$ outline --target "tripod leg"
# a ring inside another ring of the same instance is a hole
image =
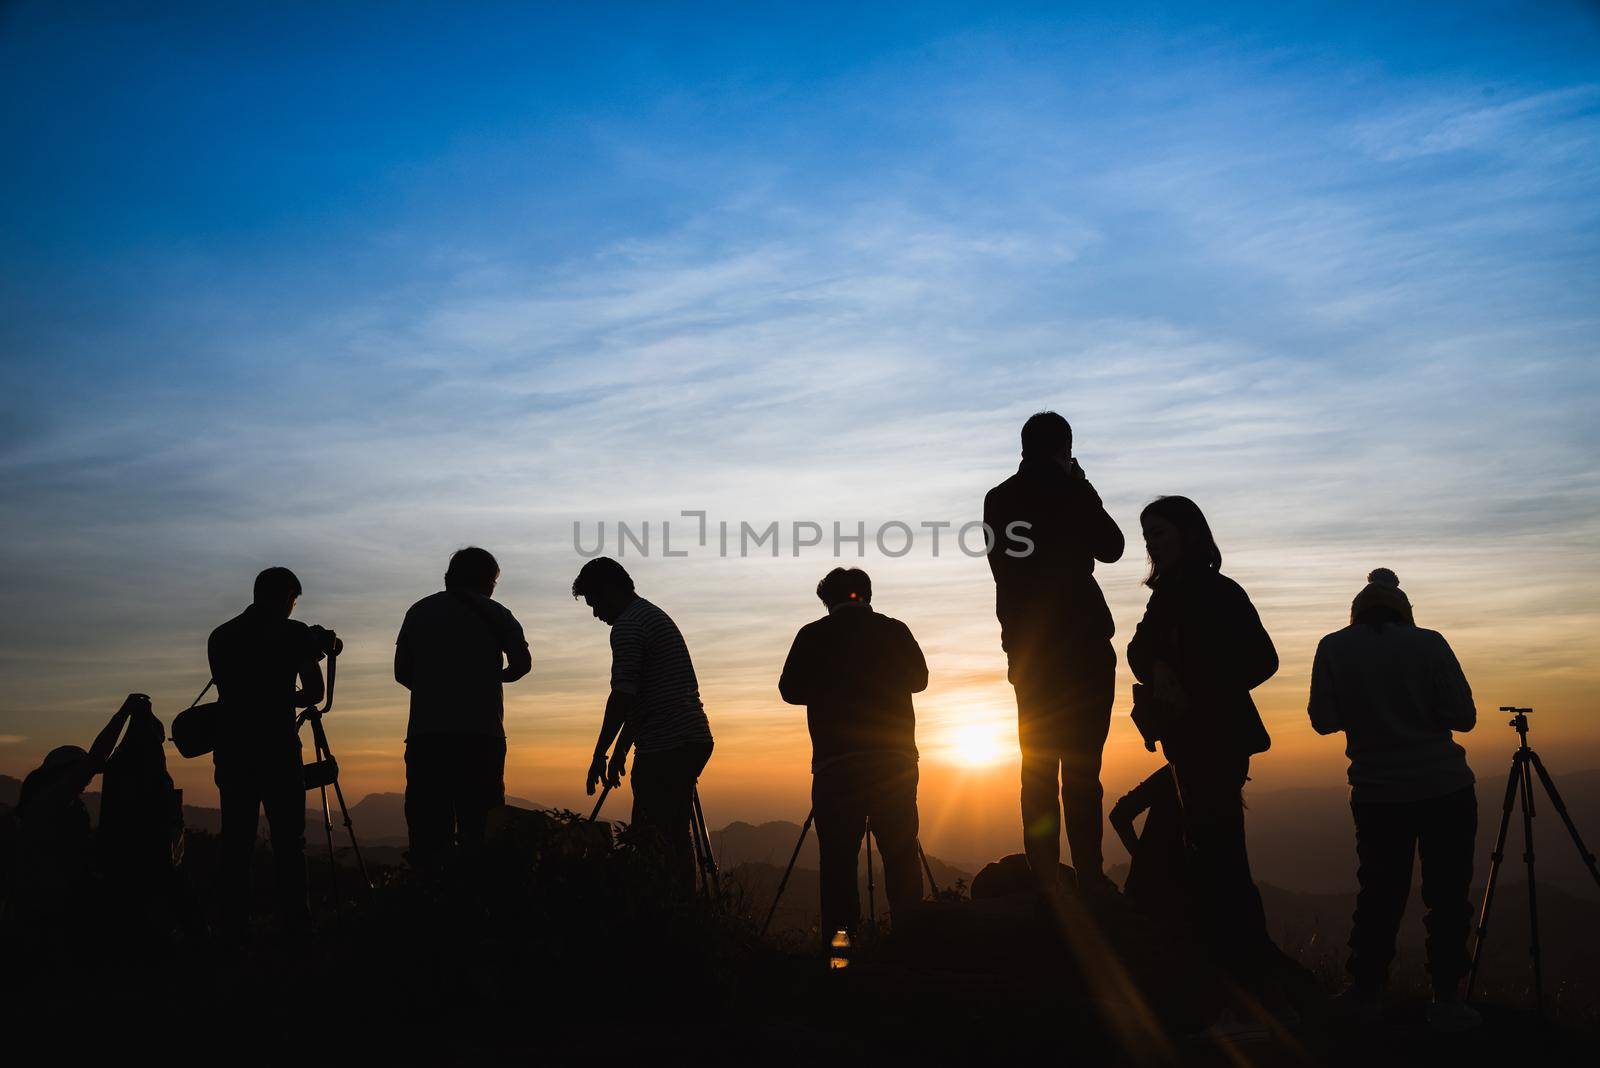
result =
[[[612,788],[608,783],[603,788],[598,798],[589,818],[589,822],[595,821]]]
[[[709,898],[710,894],[710,888],[705,869],[698,824],[696,820],[694,810],[691,803],[689,825],[696,879],[702,893]]]
[[[343,824],[347,832],[363,883],[370,893],[372,887],[370,876],[364,862],[356,836],[353,829],[353,822],[351,818],[337,778],[336,777],[333,784],[337,802],[341,812]]]
[[[865,838],[868,899],[869,907],[869,925],[876,934],[875,886],[873,869],[872,830],[870,820],[866,824]]]
[[[937,899],[939,894],[939,890],[933,875],[926,853],[921,844],[919,839],[917,843],[917,850],[922,863],[923,868],[927,878],[932,898]]]
[[[327,788],[325,784],[320,789],[321,800],[330,869],[330,881],[329,894],[333,901],[336,915],[342,915],[342,906],[339,898],[337,882],[337,868],[333,838],[333,827],[327,793]]]
[[[1535,854],[1533,832],[1533,819],[1532,774],[1527,767],[1525,758],[1522,779],[1523,821],[1525,841],[1525,859],[1528,876],[1530,939],[1529,949],[1534,971],[1535,994],[1537,1011],[1542,1015],[1543,1003],[1541,951],[1540,945],[1535,874]]]
[[[811,828],[814,818],[814,810],[808,813],[792,855],[778,886],[772,904],[761,928],[761,937],[765,936],[775,913],[777,907],[796,864],[800,852],[804,842]]]
[[[1597,884],[1600,884],[1600,869],[1597,865],[1596,855],[1588,850],[1564,802],[1555,785],[1552,777],[1545,768],[1537,753],[1530,750],[1528,754],[1553,805],[1561,817],[1575,844],[1581,857]]]
[[[1464,996],[1470,998],[1474,988],[1488,931],[1489,918],[1500,872],[1504,858],[1504,852],[1514,805],[1516,801],[1523,771],[1521,755],[1519,751],[1513,758],[1503,803],[1502,817],[1491,856],[1491,861],[1476,936],[1471,968]]]
[[[720,873],[716,862],[697,787],[692,789],[692,804],[694,819],[701,841],[701,850],[705,871],[709,876],[711,889],[714,895],[720,897]]]

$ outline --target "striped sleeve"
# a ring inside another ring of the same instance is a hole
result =
[[[615,692],[636,696],[640,691],[644,649],[644,635],[640,620],[636,617],[620,619],[613,625],[610,638],[612,656],[611,689]]]

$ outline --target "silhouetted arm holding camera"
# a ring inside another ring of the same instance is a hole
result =
[[[320,703],[325,694],[323,677],[317,658],[308,658],[303,660],[297,669],[297,674],[300,681],[300,688],[296,691],[294,701],[296,708],[310,708]]]
[[[94,776],[102,771],[118,740],[127,721],[135,714],[141,712],[152,713],[150,698],[143,694],[129,694],[119,709],[96,737],[88,751],[88,756],[83,784],[78,788],[79,792],[87,786]]]
[[[1091,504],[1082,508],[1086,522],[1082,525],[1088,547],[1096,560],[1106,563],[1115,563],[1121,558],[1125,550],[1125,538],[1116,522],[1105,508],[1098,493],[1088,480],[1077,460],[1073,458],[1067,462],[1067,470],[1070,477],[1079,483]]]

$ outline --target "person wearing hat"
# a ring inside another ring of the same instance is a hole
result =
[[[1410,892],[1414,856],[1420,855],[1428,964],[1435,998],[1427,1011],[1430,1025],[1439,1030],[1464,1030],[1481,1021],[1460,999],[1460,985],[1469,967],[1470,883],[1478,817],[1473,773],[1452,733],[1470,731],[1476,723],[1471,689],[1455,656],[1442,634],[1415,626],[1412,606],[1393,571],[1379,567],[1352,601],[1350,625],[1321,639],[1315,655],[1308,709],[1313,728],[1320,734],[1344,733],[1357,846],[1359,890],[1347,966],[1354,983],[1340,998],[1356,1017],[1375,1021],[1381,1014],[1381,993],[1394,952],[1397,932]]]

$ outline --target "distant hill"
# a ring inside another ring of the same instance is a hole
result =
[[[368,794],[350,807],[350,813],[359,841],[377,846],[404,846],[408,838],[404,809],[404,794],[384,792]],[[221,825],[220,810],[212,807],[184,805],[185,824],[189,829],[218,833]],[[0,774],[0,804],[14,806],[20,796],[21,780]],[[315,807],[308,805],[308,832],[314,832],[321,823],[320,801],[316,794],[308,794],[308,799]],[[85,792],[83,799],[92,819],[98,821],[101,794],[97,791]],[[546,806],[519,797],[507,797],[507,803],[526,809],[547,810]],[[335,806],[333,813],[336,827],[342,828],[335,801],[330,792],[330,804]],[[263,816],[261,833],[267,833]]]
[[[1342,893],[1356,890],[1354,829],[1346,789],[1341,786],[1260,792],[1246,790],[1246,819],[1251,865],[1258,880],[1303,893]],[[1549,805],[1541,785],[1535,785],[1535,838],[1538,880],[1591,899],[1600,895],[1553,806]],[[1574,772],[1553,771],[1557,786],[1590,850],[1600,849],[1600,769]],[[1484,775],[1481,768],[1476,790],[1479,804],[1478,848],[1475,877],[1486,878],[1489,854],[1501,817],[1508,774]],[[1513,820],[1507,853],[1514,861],[1502,876],[1507,882],[1526,883],[1525,870],[1520,863],[1522,830],[1519,817]]]
[[[736,820],[720,831],[711,832],[713,850],[721,867],[727,871],[743,865],[766,865],[775,868],[779,877],[787,865],[801,831],[801,825],[785,821],[777,821],[756,825]],[[951,888],[958,879],[970,884],[973,873],[947,863],[930,854],[927,862],[940,889]],[[814,881],[821,865],[814,826],[807,835],[796,864],[797,870],[805,869]],[[874,864],[880,886],[882,877],[881,858],[874,849]],[[860,869],[865,880],[864,858]]]

